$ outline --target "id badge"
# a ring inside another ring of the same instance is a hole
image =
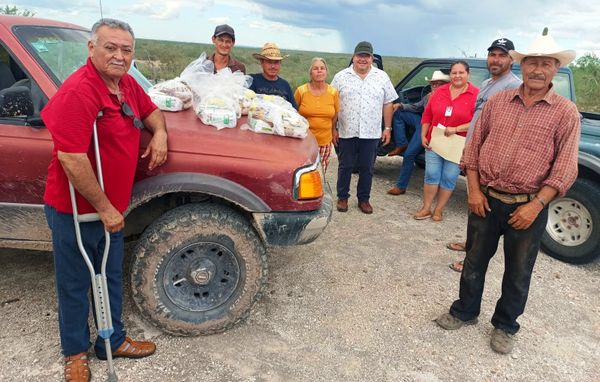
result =
[[[445,112],[445,117],[450,117],[452,115],[453,107],[451,106],[447,106]]]

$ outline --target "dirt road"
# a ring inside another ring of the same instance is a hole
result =
[[[500,250],[490,265],[479,324],[453,332],[444,332],[431,320],[447,309],[458,293],[459,275],[448,268],[448,264],[461,256],[444,248],[446,241],[465,238],[466,213],[464,180],[460,180],[443,222],[415,221],[410,216],[420,207],[422,171],[416,170],[407,195],[392,197],[384,192],[393,185],[401,159],[386,158],[377,162],[372,200],[375,211],[373,215],[362,215],[351,198],[349,213],[335,213],[326,231],[315,243],[295,248],[270,248],[270,284],[266,293],[246,322],[223,334],[206,337],[180,338],[166,335],[142,321],[128,293],[125,310],[125,319],[131,336],[151,338],[158,343],[156,356],[136,361],[117,359],[116,366],[120,381],[244,381],[253,382],[336,381],[600,381],[600,263],[573,267],[540,254],[534,273],[527,308],[520,320],[521,327],[513,354],[506,356],[496,354],[489,348],[490,320],[500,288],[503,256]],[[0,250],[2,261],[0,269],[0,381],[57,381],[62,379],[62,360],[59,346],[52,260],[50,253]],[[105,380],[105,363],[92,358],[91,365],[94,380]],[[335,185],[336,163],[334,159],[327,176],[331,184]]]

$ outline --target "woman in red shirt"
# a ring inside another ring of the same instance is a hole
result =
[[[431,98],[424,111],[422,118],[422,143],[425,148],[426,164],[424,187],[423,206],[413,217],[418,220],[430,218],[435,221],[441,221],[443,217],[443,211],[455,187],[460,171],[458,164],[445,159],[430,149],[430,142],[433,128],[440,125],[445,127],[445,136],[457,134],[465,137],[474,112],[477,95],[479,90],[469,82],[469,65],[464,61],[455,61],[450,68],[450,83],[441,87],[432,94]],[[437,203],[433,212],[431,208],[433,201],[437,197]]]

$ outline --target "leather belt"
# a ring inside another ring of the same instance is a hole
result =
[[[481,189],[483,193],[487,195],[492,197],[506,204],[510,204],[523,203],[528,202],[534,199],[537,193],[527,194],[515,194],[507,193],[500,191],[498,191],[490,187],[481,185]]]

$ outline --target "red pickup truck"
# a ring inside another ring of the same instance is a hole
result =
[[[183,335],[216,333],[225,330],[246,317],[264,289],[267,278],[267,245],[297,245],[311,242],[319,236],[330,220],[332,208],[331,192],[324,180],[315,139],[310,134],[305,140],[251,133],[238,128],[218,130],[202,123],[191,110],[165,114],[169,133],[169,158],[166,164],[150,172],[144,160],[139,163],[133,194],[126,216],[126,238],[136,241],[131,276],[133,296],[143,315],[157,326],[168,332]],[[0,247],[51,250],[52,243],[43,212],[43,195],[46,175],[52,149],[52,140],[38,114],[65,78],[85,62],[90,31],[75,25],[34,18],[0,16]],[[130,73],[146,88],[150,83],[133,67]],[[150,139],[150,133],[143,133],[140,148],[141,154]]]

